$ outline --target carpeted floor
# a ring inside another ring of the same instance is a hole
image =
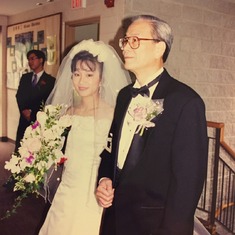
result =
[[[37,235],[40,228],[45,218],[49,206],[45,203],[43,198],[41,197],[36,198],[35,196],[30,196],[22,201],[22,207],[18,208],[17,213],[13,215],[9,218],[2,220],[0,220],[0,235]],[[9,188],[3,187],[3,184],[6,182],[10,175],[9,171],[5,170],[4,167],[5,161],[10,159],[11,154],[14,148],[14,144],[7,142],[0,142],[0,218],[4,215],[7,210],[11,209],[12,204],[13,206],[14,199],[17,195]]]

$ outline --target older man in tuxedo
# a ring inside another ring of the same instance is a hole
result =
[[[134,73],[136,77],[134,84],[128,86],[121,90],[118,96],[113,120],[109,136],[109,144],[101,155],[101,162],[98,174],[98,186],[96,192],[96,196],[100,205],[105,208],[100,235],[192,235],[194,226],[194,213],[201,194],[206,173],[207,165],[207,150],[208,146],[205,107],[202,99],[194,90],[170,76],[164,67],[164,63],[170,51],[173,38],[170,26],[162,20],[150,15],[133,16],[124,38],[120,39],[120,46],[123,52],[125,63],[125,68]]]
[[[16,153],[20,145],[20,142],[23,137],[25,130],[30,124],[36,120],[36,113],[40,110],[41,106],[45,102],[53,88],[55,82],[55,78],[45,72],[44,69],[45,55],[42,51],[38,50],[32,50],[27,53],[28,62],[30,69],[33,71],[22,75],[18,89],[16,94],[16,98],[20,114],[20,117],[16,136],[15,149]]]

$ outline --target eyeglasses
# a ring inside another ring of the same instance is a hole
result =
[[[30,57],[29,56],[28,61],[34,61],[35,59],[39,59],[39,58],[35,56],[34,57]]]
[[[119,47],[120,47],[122,51],[128,42],[128,44],[129,44],[132,49],[136,49],[140,46],[140,42],[141,40],[150,41],[160,42],[162,40],[158,39],[152,39],[144,38],[140,38],[136,36],[129,36],[131,37],[127,37],[121,38],[119,40]]]

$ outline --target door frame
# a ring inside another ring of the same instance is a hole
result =
[[[97,37],[99,40],[100,22],[100,17],[94,17],[90,18],[82,19],[78,20],[69,22],[65,22],[64,47],[64,53],[62,54],[66,54],[71,48],[74,44],[75,43],[76,43],[74,39],[75,32],[75,28],[81,26],[83,26],[93,24],[98,24]]]

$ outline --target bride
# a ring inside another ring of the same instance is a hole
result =
[[[61,63],[57,77],[57,81],[55,87],[47,101],[49,104],[65,104],[67,108],[65,112],[72,115],[72,126],[67,139],[65,154],[67,160],[65,163],[62,179],[44,223],[38,235],[77,235],[81,234],[94,235],[98,235],[102,212],[102,208],[97,204],[94,193],[96,185],[97,171],[100,161],[99,155],[106,144],[107,136],[113,116],[113,109],[118,91],[130,82],[129,74],[122,69],[122,63],[120,59],[113,48],[99,41],[85,40],[75,46],[71,50]]]

